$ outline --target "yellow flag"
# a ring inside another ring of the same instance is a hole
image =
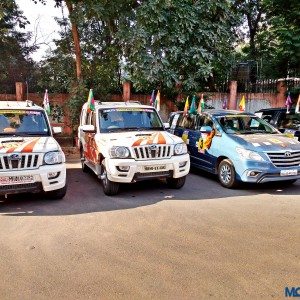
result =
[[[184,108],[184,115],[188,114],[189,104],[189,97],[187,97]]]
[[[245,111],[245,107],[246,105],[245,101],[245,97],[243,94],[241,101],[240,99],[239,108],[240,111]]]

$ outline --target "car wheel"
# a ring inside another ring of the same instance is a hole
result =
[[[223,159],[225,160],[222,160],[218,167],[218,177],[221,184],[223,186],[227,188],[233,188],[237,186],[239,184],[238,183],[236,179],[236,173],[233,165],[231,161],[227,159]]]
[[[109,196],[115,195],[118,193],[119,189],[119,183],[113,182],[109,180],[107,176],[107,172],[105,167],[102,163],[101,168],[101,176],[100,176],[102,183],[104,193]]]
[[[85,173],[87,173],[89,170],[88,166],[85,164],[85,158],[84,153],[82,147],[80,149],[80,155],[81,163],[82,171]]]
[[[171,188],[175,189],[179,189],[183,187],[185,183],[186,177],[187,176],[182,176],[184,177],[176,178],[167,178],[167,185]]]
[[[46,193],[47,198],[50,198],[54,200],[58,200],[62,199],[66,195],[67,189],[67,184],[65,184],[65,186],[63,188],[47,192]]]

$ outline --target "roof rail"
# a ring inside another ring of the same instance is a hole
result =
[[[143,104],[139,101],[135,101],[129,100],[130,101],[125,101],[126,104],[133,103],[142,105]]]

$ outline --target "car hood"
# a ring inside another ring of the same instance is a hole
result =
[[[128,132],[121,132],[115,133],[101,134],[100,140],[111,145],[120,146],[132,147],[145,145],[150,144],[168,144],[183,143],[182,139],[176,136],[165,131],[156,131],[152,132],[146,131],[132,131]]]
[[[55,151],[60,149],[60,147],[56,140],[52,137],[11,137],[7,138],[0,138],[0,154],[3,153],[10,153],[14,152],[21,153],[31,153],[36,152],[38,153],[51,151]]]
[[[231,135],[231,139],[232,139],[238,144],[242,146],[247,149],[260,152],[265,151],[270,151],[293,150],[300,150],[300,142],[292,138],[287,137],[281,134],[252,134],[248,135]]]
[[[289,129],[285,128],[287,129],[283,129],[283,132],[285,136],[291,137],[295,136],[296,137],[300,137],[300,130],[293,129]]]

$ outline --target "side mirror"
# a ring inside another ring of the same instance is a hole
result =
[[[61,134],[62,132],[62,127],[52,127],[53,134]]]
[[[200,128],[200,132],[207,133],[213,132],[212,131],[212,127],[208,126],[203,126]]]
[[[163,123],[165,129],[169,129],[170,128],[170,124],[168,123]]]
[[[81,128],[83,132],[90,133],[94,133],[96,132],[95,129],[94,125],[82,125]]]

